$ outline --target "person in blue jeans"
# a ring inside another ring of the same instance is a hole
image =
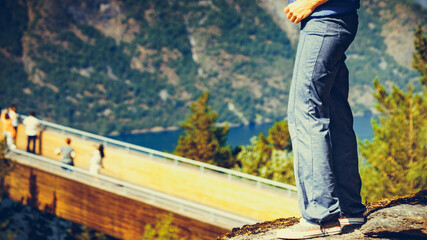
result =
[[[289,98],[288,109],[288,120],[294,156],[294,168],[300,209],[302,217],[299,223],[289,228],[278,230],[277,237],[284,239],[301,239],[331,235],[340,234],[344,226],[364,223],[363,214],[367,208],[362,204],[360,195],[361,183],[358,167],[357,142],[353,128],[353,116],[348,102],[349,84],[349,72],[345,63],[346,56],[345,52],[354,39],[357,31],[358,23],[357,10],[360,4],[358,0],[296,0],[291,2],[285,9],[288,19],[295,23],[301,22],[301,28]]]

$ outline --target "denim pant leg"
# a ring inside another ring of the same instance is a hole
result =
[[[339,199],[340,207],[342,214],[348,216],[363,214],[366,210],[365,206],[361,203],[361,198],[360,193],[362,182],[359,174],[357,146],[356,136],[353,129],[353,117],[350,106],[348,102],[349,84],[348,78],[349,72],[344,62],[344,58],[339,68],[335,82],[331,91],[330,112],[330,131],[332,143],[332,149],[334,172],[336,183],[336,191]]]
[[[308,221],[320,223],[339,217],[341,212],[339,198],[336,187],[335,170],[333,156],[333,146],[330,125],[331,118],[330,105],[333,100],[331,95],[334,84],[340,70],[344,66],[345,52],[354,38],[357,30],[357,14],[345,15],[347,16],[333,17],[312,18],[302,22],[299,42],[290,93],[288,110],[289,128],[292,140],[294,157],[294,165],[299,201],[299,206],[303,217]],[[357,150],[357,146],[352,144],[351,148]],[[348,82],[348,77],[342,81]],[[338,108],[337,112],[341,112]]]
[[[27,136],[27,146],[26,151],[28,152],[35,153],[36,144],[36,140],[37,136]],[[30,147],[32,144],[32,148]]]

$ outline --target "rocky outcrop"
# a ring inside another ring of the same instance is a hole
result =
[[[407,196],[390,199],[384,199],[367,205],[367,210],[365,214],[367,222],[359,228],[344,228],[342,234],[333,236],[318,238],[313,239],[333,240],[352,239],[370,239],[374,240],[397,239],[427,239],[427,190],[423,190],[418,193]],[[217,240],[259,240],[276,239],[276,232],[280,229],[291,226],[298,222],[298,218],[294,218],[279,219],[272,221],[265,222],[252,225],[246,225],[241,228],[236,228],[226,235],[218,237]]]
[[[412,237],[427,238],[427,206],[402,204],[402,205],[397,206],[380,210],[370,215],[367,222],[361,227],[360,231],[366,236],[379,237]]]

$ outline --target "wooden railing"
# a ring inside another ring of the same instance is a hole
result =
[[[202,173],[207,169],[227,176],[230,180],[235,179],[240,179],[256,183],[256,186],[261,188],[263,187],[272,188],[278,191],[282,191],[290,196],[295,196],[297,191],[295,186],[263,178],[240,172],[212,165],[182,157],[167,153],[120,141],[102,136],[79,130],[67,127],[57,124],[42,120],[40,120],[41,125],[45,127],[57,130],[65,134],[72,134],[78,136],[83,140],[92,140],[100,142],[105,146],[111,145],[123,148],[129,151],[135,151],[147,154],[150,158],[155,157],[169,160],[174,162],[175,165],[182,165],[182,164],[195,166],[199,168]]]

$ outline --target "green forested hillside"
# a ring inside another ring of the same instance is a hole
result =
[[[219,113],[218,121],[238,124],[258,121],[277,120],[286,117],[287,96],[292,73],[295,46],[289,38],[292,30],[264,6],[273,3],[269,0],[177,0],[173,1],[103,0],[98,1],[54,0],[0,0],[0,106],[4,107],[14,103],[22,114],[34,109],[40,117],[84,130],[105,134],[132,132],[156,126],[177,126],[188,116],[190,103],[206,91],[210,91],[213,110]],[[356,114],[362,114],[373,109],[372,88],[372,79],[377,76],[386,84],[392,82],[404,87],[409,80],[416,83],[417,73],[410,68],[413,33],[416,25],[421,24],[426,28],[427,10],[412,1],[382,0],[361,0],[359,35],[347,55],[352,81],[351,101]]]

